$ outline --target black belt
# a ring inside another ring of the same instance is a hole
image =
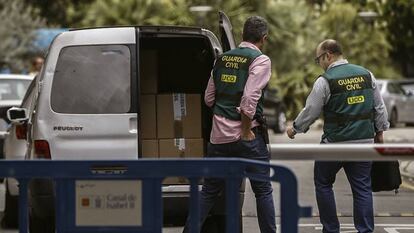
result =
[[[361,120],[373,119],[373,113],[371,112],[362,114],[354,115],[339,115],[335,116],[325,117],[324,122],[328,124],[337,123],[335,124],[342,125],[349,122]]]
[[[222,93],[216,93],[215,99],[216,98],[218,100],[222,99],[223,100],[234,101],[238,102],[240,101],[243,94],[243,93],[234,94],[230,94],[221,92]]]

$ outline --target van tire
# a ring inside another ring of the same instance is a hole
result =
[[[29,213],[29,232],[32,233],[55,233],[55,222],[53,218],[41,218],[36,216],[32,213]]]
[[[18,228],[18,196],[12,196],[7,188],[8,186],[6,182],[5,206],[4,215],[1,221],[1,224],[2,228],[9,229],[14,228]]]

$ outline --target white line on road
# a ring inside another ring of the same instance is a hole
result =
[[[375,224],[375,226],[382,227],[410,227],[414,228],[414,224]],[[299,224],[300,227],[320,227],[323,225],[319,224]],[[350,223],[348,224],[341,224],[341,227],[350,227],[354,226],[354,225]]]
[[[356,228],[352,227],[344,227],[342,226],[340,227],[341,231],[339,232],[344,233],[357,233],[358,231],[354,229]],[[322,230],[322,227],[318,227],[320,226],[316,227],[315,226],[315,230]],[[352,229],[350,230],[345,230],[345,231],[342,229]]]
[[[403,181],[401,185],[401,187],[403,187],[407,189],[414,190],[414,185],[412,185],[408,183]]]
[[[375,224],[375,227],[384,227],[384,230],[388,233],[403,233],[403,232],[398,230],[403,230],[405,233],[405,230],[414,230],[414,224]],[[341,233],[354,233],[359,231],[355,230],[353,224],[341,224],[340,229],[341,227]],[[316,231],[317,230],[322,230],[322,228],[321,224],[299,224],[299,227],[314,227]],[[347,230],[347,229],[351,229],[352,230]]]
[[[403,233],[401,232],[396,230],[413,230],[414,228],[414,227],[396,227],[394,228],[384,228],[384,230],[388,233]]]

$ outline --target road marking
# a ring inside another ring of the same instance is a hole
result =
[[[404,230],[414,230],[414,224],[374,224],[376,225],[374,226],[379,228],[384,227],[384,230],[388,233],[400,233],[407,232]],[[359,232],[354,228],[353,224],[342,224],[340,225],[341,233],[354,233]],[[299,227],[314,227],[315,230],[322,230],[322,228],[321,224],[299,224]],[[399,230],[403,230],[404,231],[399,231]]]
[[[374,213],[374,217],[414,217],[414,212],[396,213],[398,212],[377,212],[379,213]],[[340,212],[336,214],[339,217],[353,217],[353,213],[344,212]],[[312,217],[319,217],[319,215],[318,213],[314,213],[313,212]],[[256,217],[256,215],[252,216],[250,217]],[[248,215],[242,215],[245,217]],[[279,215],[278,217],[280,217]]]
[[[345,227],[341,226],[340,228],[340,232],[343,233],[357,233],[358,231],[353,227]],[[315,227],[315,230],[322,230],[322,227]],[[352,229],[350,230],[345,230],[345,231],[342,229]]]
[[[378,213],[377,212],[376,216],[381,217],[389,217],[392,215],[389,213],[380,213],[382,212]]]
[[[396,227],[394,228],[384,228],[384,230],[388,233],[403,233],[401,232],[396,230],[413,230],[414,228],[414,227]]]
[[[403,187],[407,189],[414,190],[414,186],[409,184],[409,183],[403,181],[401,185],[401,187]]]
[[[375,224],[376,227],[381,227],[402,228],[414,228],[414,224],[386,224],[380,223],[382,224]],[[300,227],[322,227],[322,225],[320,224],[299,224]],[[341,227],[352,227],[355,225],[351,223],[343,223],[345,224],[340,224]]]

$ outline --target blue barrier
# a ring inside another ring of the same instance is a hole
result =
[[[311,207],[299,207],[298,202],[298,194],[296,177],[287,167],[249,160],[239,159],[180,159],[174,160],[160,159],[152,160],[142,159],[140,160],[102,161],[48,161],[44,160],[26,161],[0,161],[0,177],[14,177],[18,179],[20,192],[19,201],[19,233],[27,233],[28,223],[28,201],[27,194],[29,181],[34,178],[42,178],[53,179],[55,183],[56,200],[56,229],[58,233],[124,232],[151,233],[162,233],[162,180],[166,177],[186,177],[190,182],[190,216],[191,232],[199,232],[199,227],[197,221],[199,214],[199,200],[198,184],[200,179],[204,177],[211,177],[222,178],[226,180],[226,208],[227,212],[226,225],[226,233],[239,233],[239,204],[238,195],[239,190],[238,179],[245,177],[252,179],[276,181],[280,183],[281,191],[280,195],[281,233],[297,233],[299,217],[311,217]],[[88,181],[98,181],[117,180],[142,181],[141,191],[142,195],[141,204],[141,224],[130,226],[82,226],[76,225],[77,202],[75,193],[77,189],[77,182]],[[268,167],[271,171],[271,177],[252,174],[246,172],[248,166]]]

